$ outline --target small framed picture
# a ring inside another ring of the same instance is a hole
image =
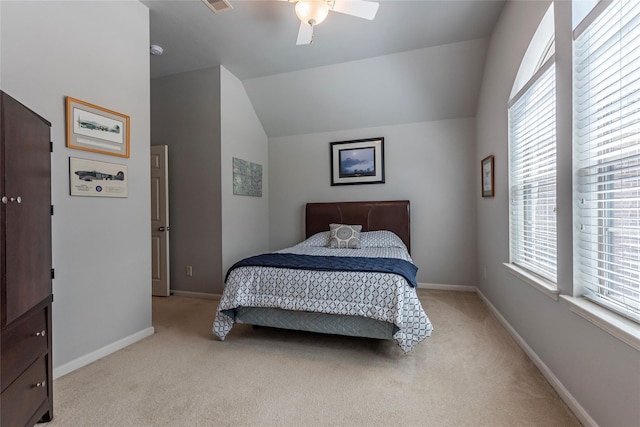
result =
[[[494,197],[494,156],[490,155],[481,161],[481,175],[482,197]]]
[[[330,143],[331,155],[331,185],[368,184],[381,183],[385,183],[384,168],[384,138],[367,139],[338,142],[334,142]]]
[[[71,157],[69,158],[70,182],[70,195],[75,196],[108,197],[118,197],[123,198],[128,197],[128,173],[126,165],[102,162]]]
[[[233,157],[232,159],[233,165],[233,194],[235,195],[259,197],[262,197],[262,165],[254,163],[241,159]]]
[[[130,132],[129,125],[130,117],[71,97],[66,97],[67,137],[66,146],[70,148],[129,158],[130,154],[130,145],[129,138]]]

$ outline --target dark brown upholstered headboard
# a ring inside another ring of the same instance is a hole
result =
[[[410,252],[410,212],[408,199],[398,201],[339,202],[319,203],[307,203],[305,217],[306,234],[307,238],[319,232],[328,231],[330,223],[336,223],[356,225],[362,225],[362,231],[388,230],[393,232],[401,238]]]

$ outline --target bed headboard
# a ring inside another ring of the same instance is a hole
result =
[[[362,231],[388,230],[393,232],[401,238],[410,252],[410,213],[408,200],[401,200],[397,201],[338,202],[318,203],[307,203],[305,214],[305,229],[307,238],[319,232],[328,231],[330,223],[337,223],[357,225],[362,225]]]

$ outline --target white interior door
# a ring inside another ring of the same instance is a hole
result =
[[[151,146],[151,237],[152,259],[152,296],[170,296],[169,241],[169,216],[168,171],[168,148],[165,144],[161,146]]]

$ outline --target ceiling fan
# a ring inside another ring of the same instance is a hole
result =
[[[309,44],[313,42],[313,28],[324,21],[327,16],[329,11],[333,11],[365,19],[374,20],[379,6],[378,2],[362,0],[280,0],[295,3],[295,12],[301,23],[296,44],[299,45]],[[228,0],[202,0],[210,9],[217,13],[233,8]]]
[[[329,11],[333,11],[370,20],[374,19],[380,4],[376,2],[361,0],[287,0],[295,4],[295,12],[301,23],[296,44],[298,45],[309,44],[313,42],[313,28],[324,21],[327,16]]]

